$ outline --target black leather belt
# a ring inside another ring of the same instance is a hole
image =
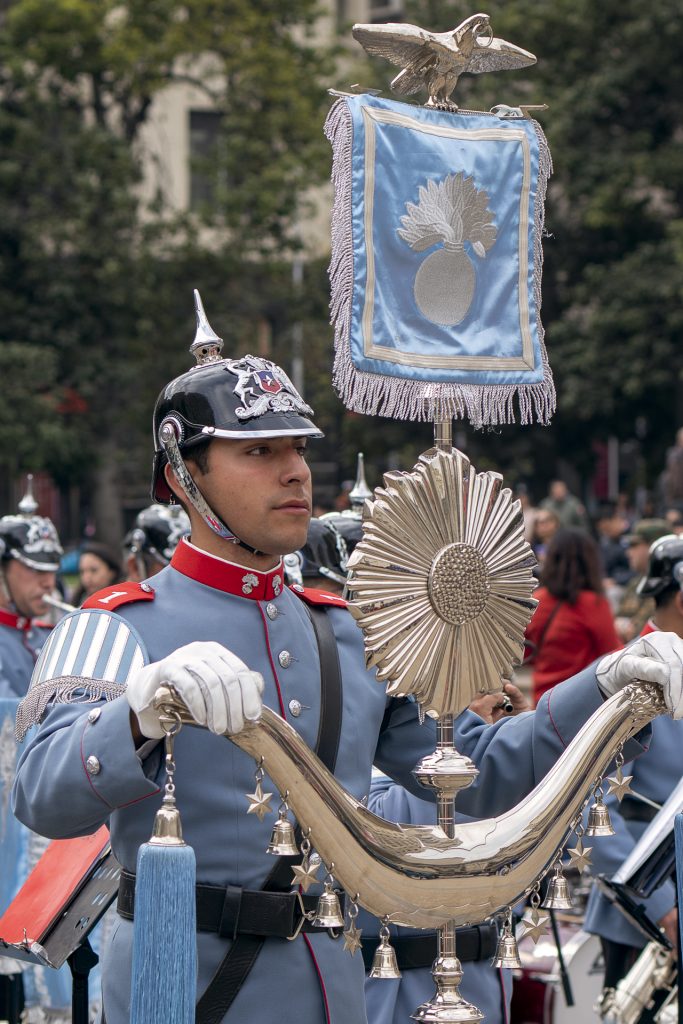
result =
[[[296,892],[278,892],[259,890],[247,890],[233,886],[223,887],[200,884],[196,887],[197,930],[217,933],[222,937],[234,939],[239,935],[292,939],[301,932],[318,932],[326,930],[313,926],[304,915],[316,910],[318,897],[313,895],[302,895]],[[124,870],[121,874],[117,908],[119,915],[128,920],[134,920],[135,875]],[[344,893],[338,893],[342,914],[344,907]]]
[[[624,820],[648,823],[652,821],[658,812],[658,808],[653,807],[647,803],[626,794],[622,800],[619,807],[619,812]]]
[[[400,971],[417,968],[431,968],[437,954],[437,935],[431,932],[426,934],[391,936],[390,941],[396,953],[398,965]],[[456,953],[461,962],[474,962],[492,958],[496,951],[498,935],[495,925],[480,925],[457,929],[456,934]],[[363,958],[366,970],[370,970],[378,941],[377,937],[364,937],[361,938]]]

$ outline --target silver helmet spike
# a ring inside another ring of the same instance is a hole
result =
[[[33,475],[28,473],[27,478],[26,491],[24,495],[18,503],[18,510],[21,515],[28,518],[34,516],[38,509],[38,503],[35,498],[33,492]]]
[[[348,495],[351,509],[356,512],[362,512],[365,501],[373,498],[373,493],[366,482],[364,464],[364,456],[362,452],[359,452],[357,458],[357,473],[354,485]]]
[[[189,350],[195,357],[199,366],[220,361],[222,357],[223,340],[214,332],[209,323],[205,313],[199,291],[194,289],[194,296],[197,326],[194,340]]]

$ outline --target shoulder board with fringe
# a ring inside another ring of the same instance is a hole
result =
[[[150,601],[155,599],[155,589],[147,583],[125,582],[102,589],[91,596],[82,604],[82,609],[103,609],[111,611],[123,605],[137,601]]]
[[[43,648],[36,664],[28,691],[19,706],[17,714],[16,735],[21,740],[31,726],[39,723],[49,703],[91,703],[102,700],[112,700],[124,693],[128,681],[147,661],[142,642],[135,631],[125,620],[102,609],[84,609],[67,616],[57,624]]]
[[[294,585],[290,588],[294,594],[308,604],[316,606],[329,606],[347,608],[347,601],[340,596],[329,593],[325,591],[310,588],[306,588]]]

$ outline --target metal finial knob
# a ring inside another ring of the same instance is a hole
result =
[[[18,510],[21,515],[28,517],[34,516],[38,509],[38,503],[33,494],[33,475],[28,473],[27,478],[26,492],[18,504]]]
[[[220,361],[223,344],[223,340],[214,332],[209,323],[205,313],[200,295],[197,289],[193,290],[197,323],[195,337],[190,349],[197,361],[197,366]]]
[[[351,508],[355,511],[361,512],[363,508],[365,501],[372,498],[373,494],[366,481],[364,466],[364,456],[362,452],[359,452],[357,458],[357,473],[354,485],[348,495]]]

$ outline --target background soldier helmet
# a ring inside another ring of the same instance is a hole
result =
[[[191,528],[189,518],[185,512],[177,506],[170,508],[158,504],[154,504],[144,509],[137,515],[133,527],[124,539],[123,546],[127,554],[147,556],[164,567],[169,563],[177,545],[182,537],[190,534]]]
[[[13,558],[21,562],[30,569],[47,572],[58,572],[63,552],[55,526],[49,518],[36,515],[38,506],[32,494],[32,476],[29,474],[26,493],[18,504],[18,514],[0,517],[0,558],[3,562]]]
[[[344,539],[331,522],[316,518],[311,518],[306,543],[303,548],[284,557],[285,578],[288,584],[310,585],[312,579],[322,577],[343,586],[346,582],[346,567],[348,559],[348,553]]]
[[[647,572],[637,587],[637,592],[642,595],[655,597],[670,589],[683,589],[683,537],[671,534],[663,537],[653,543],[650,549],[648,567]]]

